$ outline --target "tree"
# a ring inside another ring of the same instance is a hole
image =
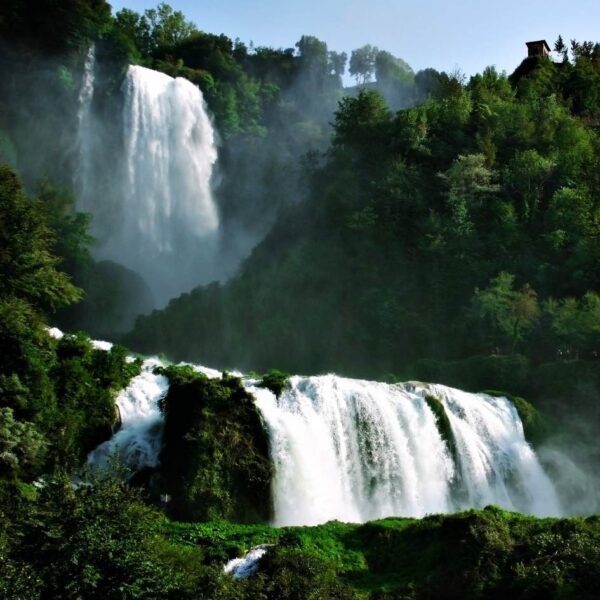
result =
[[[545,307],[552,319],[552,328],[559,338],[578,354],[582,350],[597,352],[600,348],[600,294],[589,291],[581,299],[569,298],[558,301],[550,300]]]
[[[335,116],[335,130],[334,143],[340,145],[360,145],[367,144],[377,136],[379,131],[389,123],[391,115],[383,98],[379,93],[373,90],[361,90],[356,98],[345,97],[340,101],[339,108]]]
[[[56,241],[54,251],[62,260],[62,268],[81,285],[92,268],[93,264],[90,248],[94,240],[89,233],[89,227],[91,220],[91,215],[74,211],[76,199],[71,192],[54,184],[48,180],[43,180],[38,184],[36,195],[45,214],[47,223],[54,233]]]
[[[146,10],[144,16],[148,20],[152,43],[154,47],[172,47],[186,39],[198,31],[197,27],[186,19],[184,15],[181,11],[174,11],[172,7],[164,2],[158,5],[156,9],[150,9]]]
[[[386,51],[380,51],[376,53],[375,62],[375,76],[378,83],[394,82],[403,83],[412,81],[414,75],[410,66],[403,60],[394,56],[390,53]]]
[[[376,58],[378,53],[378,48],[368,44],[353,51],[351,55],[349,73],[355,77],[358,83],[363,85],[370,81],[375,71]]]
[[[330,51],[328,56],[329,58],[329,71],[334,75],[341,78],[345,74],[346,66],[348,59],[347,53],[343,52],[339,53],[334,51]]]
[[[160,48],[170,48],[198,33],[197,27],[186,19],[183,13],[179,11],[174,11],[172,7],[163,1],[155,8],[146,10],[143,15],[129,9],[123,9],[115,15],[115,26],[129,38],[133,39],[138,49],[143,56],[148,56]]]
[[[43,598],[174,598],[189,599],[202,597],[198,582],[200,557],[196,551],[187,549],[182,551],[157,534],[160,516],[142,502],[141,494],[111,474],[100,476],[92,476],[76,488],[67,476],[61,475],[47,479],[29,516],[23,524],[12,555],[32,565],[43,583]]]
[[[508,345],[509,351],[514,352],[518,344],[539,320],[540,311],[536,292],[526,283],[519,291],[514,289],[514,275],[502,271],[497,277],[491,280],[487,288],[482,290],[476,289],[472,302],[472,309],[475,315],[487,325],[489,332],[489,341],[496,347]]]
[[[509,187],[519,201],[517,208],[524,222],[530,222],[534,220],[537,214],[544,191],[544,186],[549,179],[555,164],[552,159],[545,158],[534,149],[530,149],[517,153],[511,162],[507,177]]]
[[[304,35],[296,44],[299,56],[303,64],[305,69],[321,73],[327,72],[328,62],[328,52],[326,43],[313,36],[308,36]]]
[[[460,155],[443,177],[447,180],[449,188],[448,195],[448,204],[451,216],[452,233],[456,236],[460,237],[470,234],[474,229],[475,225],[473,221],[474,214],[480,209],[490,194],[498,191],[499,187],[492,183],[493,172],[485,165],[485,157],[482,153],[464,156]]]
[[[44,438],[31,422],[16,420],[12,409],[8,407],[0,407],[0,478],[9,479],[26,476],[28,468],[39,466],[46,449],[46,443]]]
[[[59,53],[89,45],[90,40],[97,39],[109,27],[111,19],[111,6],[104,0],[37,0],[33,11],[31,4],[20,0],[4,0],[0,5],[0,38],[21,41],[26,40],[29,45],[46,53]]]
[[[423,100],[430,98],[435,98],[441,96],[441,80],[443,74],[432,68],[427,68],[416,73],[415,78],[415,84],[420,95]]]
[[[561,55],[564,63],[568,63],[568,48],[560,34],[555,43],[554,50]]]
[[[58,269],[60,260],[54,253],[56,242],[53,234],[45,218],[44,209],[39,200],[31,199],[26,196],[16,175],[7,166],[0,166],[0,297],[15,297],[26,301],[36,308],[46,311],[54,311],[80,299],[82,293],[71,282],[68,276]]]

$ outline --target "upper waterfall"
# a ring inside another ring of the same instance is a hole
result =
[[[216,136],[200,89],[185,78],[176,78],[139,66],[130,66],[123,81],[120,114],[108,125],[94,110],[96,62],[92,48],[85,62],[79,106],[79,161],[77,177],[81,209],[93,215],[92,229],[99,242],[97,258],[113,260],[139,273],[149,285],[159,306],[175,295],[215,278],[215,258],[219,217],[211,186],[213,169],[217,159]]]
[[[142,245],[141,252],[149,252],[155,256],[175,253],[182,236],[202,237],[215,231],[218,226],[218,217],[210,186],[213,166],[217,158],[214,133],[200,89],[184,78],[174,79],[162,73],[138,66],[130,66],[123,87],[125,95],[124,116],[124,129],[126,160],[126,173],[124,193],[125,221],[124,233],[127,237],[133,233]]]

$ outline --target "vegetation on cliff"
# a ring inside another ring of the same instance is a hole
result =
[[[270,460],[268,438],[252,396],[245,390],[240,379],[225,373],[221,379],[211,379],[186,367],[171,367],[164,370],[171,383],[168,393],[160,404],[165,418],[162,449],[159,458],[160,485],[172,498],[169,508],[172,515],[180,519],[195,520],[227,519],[240,522],[267,522],[271,517],[271,482],[273,466]]]

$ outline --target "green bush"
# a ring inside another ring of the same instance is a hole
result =
[[[259,384],[260,387],[266,388],[273,392],[278,398],[287,386],[290,374],[276,369],[272,369],[267,373],[263,375]]]

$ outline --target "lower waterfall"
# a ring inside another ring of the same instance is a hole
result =
[[[88,455],[88,464],[94,467],[107,468],[111,460],[117,457],[120,464],[134,472],[146,467],[157,467],[161,447],[163,418],[159,408],[159,401],[168,392],[169,384],[167,377],[154,372],[157,367],[164,366],[163,362],[156,358],[149,358],[142,364],[142,372],[130,382],[129,386],[118,394],[116,401],[121,423],[119,429],[112,438],[99,446]],[[220,377],[220,372],[210,369],[196,366],[193,368],[209,377]],[[94,348],[109,350],[112,343],[93,341]],[[60,334],[59,330],[55,329],[50,331],[56,337]]]
[[[153,369],[161,364],[157,359],[149,359],[144,362],[141,374],[134,378],[128,387],[119,394],[116,401],[121,421],[121,427],[112,438],[95,449],[88,457],[88,463],[93,466],[107,467],[112,457],[118,457],[120,463],[133,471],[139,470],[145,467],[157,467],[161,443],[162,423],[162,416],[159,409],[159,401],[169,388],[168,380],[164,376],[153,374]]]
[[[479,394],[470,394],[443,386],[414,383],[394,385],[329,376],[292,377],[288,388],[278,400],[269,390],[252,387],[269,434],[275,471],[273,495],[276,525],[314,525],[335,519],[350,522],[363,522],[389,516],[421,517],[431,513],[450,512],[496,504],[508,509],[541,516],[560,515],[562,511],[554,486],[543,470],[534,451],[526,440],[518,413],[510,400]],[[427,395],[442,403],[451,427],[451,441],[443,439],[436,416],[426,400]]]
[[[386,384],[327,375],[314,377],[293,376],[280,397],[249,379],[245,381],[246,388],[253,394],[270,439],[270,451],[275,470],[273,485],[274,524],[279,526],[320,524],[332,520],[364,522],[389,516],[421,517],[427,514],[452,512],[494,504],[508,509],[538,516],[560,516],[563,512],[554,485],[543,469],[532,447],[527,443],[517,410],[509,399],[465,392],[440,385],[416,383]],[[161,361],[151,359],[144,361],[143,370],[117,398],[122,424],[119,432],[89,455],[88,462],[94,466],[105,466],[114,454],[132,470],[157,466],[161,445],[162,423],[159,402],[168,389],[168,379],[153,372]],[[447,416],[447,432],[429,404],[436,401]],[[193,368],[211,377],[220,377],[220,372],[197,366]]]

